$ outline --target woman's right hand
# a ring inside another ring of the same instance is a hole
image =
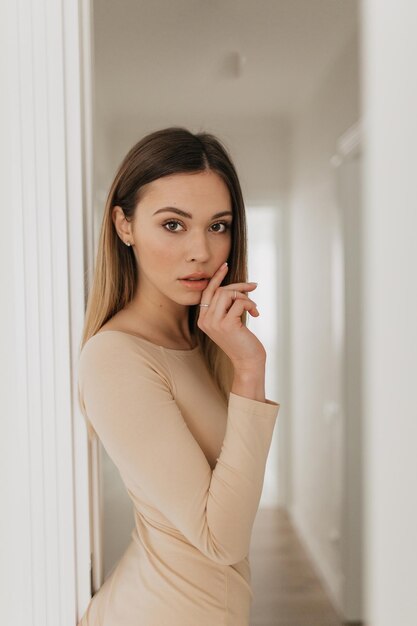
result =
[[[201,304],[209,304],[209,307],[200,307],[199,316],[197,322],[198,327],[206,333],[229,357],[236,371],[256,371],[259,366],[265,366],[266,352],[264,347],[257,337],[241,322],[241,315],[245,309],[253,316],[259,315],[255,302],[248,297],[245,292],[251,291],[257,287],[256,283],[244,282],[234,283],[223,286],[221,284],[228,270],[228,266],[221,266],[212,277],[207,287],[202,293]]]

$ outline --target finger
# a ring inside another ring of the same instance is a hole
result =
[[[222,322],[236,300],[242,300],[245,302],[250,303],[248,308],[245,310],[256,309],[257,303],[249,298],[247,295],[237,291],[235,297],[235,290],[223,289],[225,290],[220,290],[220,296],[218,289],[211,303],[207,319],[208,323],[218,324]]]
[[[256,309],[256,303],[252,300],[245,294],[239,293],[241,292],[236,292],[236,298],[235,295],[235,290],[230,290],[226,289],[228,290],[223,290],[216,303],[214,297],[210,308],[211,312],[211,319],[214,323],[222,321],[230,309],[232,305],[235,300],[242,299],[253,304]]]
[[[227,273],[228,267],[227,265],[223,267],[221,266],[214,274],[205,290],[204,289],[203,293],[207,298],[206,302],[210,302],[218,287],[220,287],[223,280]],[[237,283],[232,283],[222,286],[231,289],[235,289],[241,291],[251,291],[257,287],[257,282],[235,282]]]
[[[235,323],[238,318],[241,323],[241,316],[245,310],[250,312],[256,315],[256,311],[259,316],[259,312],[255,303],[249,299],[241,298],[243,299],[236,299],[231,306],[223,319],[224,322],[229,323]]]
[[[228,270],[228,265],[223,263],[213,275],[210,280],[206,289],[202,292],[201,296],[201,300],[200,304],[204,304],[207,305],[211,302],[213,295],[224,278]],[[207,315],[206,314],[208,306],[199,307],[199,313],[198,317]]]
[[[232,294],[234,296],[235,292],[237,297],[245,297],[249,297],[246,295],[256,288],[256,284],[244,283],[234,283],[221,286],[216,291],[212,299],[213,304],[217,304],[218,299],[223,298],[224,294],[228,295]]]
[[[214,274],[210,280],[208,286],[203,290],[201,298],[201,303],[205,303],[207,304],[211,302],[213,296],[223,280],[228,270],[228,265],[221,266]],[[205,315],[208,307],[199,307],[200,311],[200,315]]]
[[[228,300],[231,296],[236,297],[248,297],[246,292],[237,289],[231,288],[229,290],[229,285],[225,285],[217,289],[213,296],[211,300],[211,305],[210,309],[212,312],[217,305],[217,302],[221,299],[222,301],[225,296]]]
[[[239,282],[237,283],[232,283],[225,285],[223,285],[223,288],[231,289],[235,289],[238,291],[245,292],[254,290],[257,287],[257,283],[253,282]]]

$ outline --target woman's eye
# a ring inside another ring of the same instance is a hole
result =
[[[224,226],[223,230],[216,228],[214,230],[214,232],[219,233],[225,233],[231,226],[231,224],[227,222],[218,222],[214,224],[213,223],[212,227],[220,227]],[[169,220],[163,224],[163,227],[170,232],[179,232],[178,229],[171,228],[169,225],[175,225],[173,226],[179,225],[183,225],[177,220]]]
[[[173,225],[179,224],[181,225],[179,221],[175,220],[171,220],[169,221],[164,223],[163,226],[165,227],[169,225],[170,224],[175,224]],[[166,230],[169,230],[171,232],[177,232],[177,231],[170,228],[166,228]]]
[[[222,226],[225,228],[222,230],[217,230],[214,232],[225,232],[230,228],[230,224],[227,222],[219,222],[212,225],[215,226]]]

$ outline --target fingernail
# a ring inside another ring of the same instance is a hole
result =
[[[226,262],[225,261],[221,267],[221,269],[222,269],[228,266],[228,263]]]
[[[250,284],[258,285],[258,283],[257,282],[251,281]]]

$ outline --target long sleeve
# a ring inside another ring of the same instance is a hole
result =
[[[230,393],[225,437],[213,471],[202,450],[191,433],[173,396],[169,381],[143,354],[124,344],[122,349],[113,342],[104,340],[94,341],[84,347],[79,360],[79,395],[85,416],[91,423],[109,455],[133,490],[137,487],[195,547],[212,560],[221,564],[235,564],[248,554],[252,529],[262,490],[266,461],[280,404],[268,400],[263,402]]]

